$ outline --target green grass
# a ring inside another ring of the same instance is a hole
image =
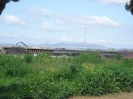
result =
[[[99,53],[96,53],[91,52],[87,53],[82,53],[78,56],[72,58],[60,57],[52,57],[47,53],[43,53],[35,57],[34,57],[30,55],[22,55],[24,56],[16,55],[15,56],[9,55],[0,55],[0,98],[3,99],[66,99],[72,95],[88,95],[90,96],[95,95],[97,96],[105,94],[118,92],[125,91],[132,91],[133,89],[133,61],[132,59],[114,58],[110,59],[106,59],[99,57]]]

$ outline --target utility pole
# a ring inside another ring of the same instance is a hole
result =
[[[47,48],[50,48],[51,40],[48,40],[47,38]]]
[[[84,42],[84,49],[86,46],[86,28],[85,26],[85,31]]]

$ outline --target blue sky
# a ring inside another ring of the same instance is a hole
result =
[[[17,3],[11,2],[8,4],[0,17],[0,43],[9,43],[16,44],[16,43],[21,41],[27,44],[32,43],[38,44],[45,43],[53,43],[51,44],[62,42],[83,42],[102,45],[109,48],[128,48],[133,49],[133,27],[133,20],[132,22],[133,17],[130,13],[125,10],[124,6],[125,4],[128,0],[21,0]],[[85,35],[86,32],[86,37]]]

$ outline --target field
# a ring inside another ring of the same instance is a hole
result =
[[[102,58],[100,57],[99,53],[90,52],[88,53],[82,53],[78,56],[74,57],[64,57],[66,56],[58,57],[53,57],[48,53],[44,53],[37,55],[39,56],[34,57],[30,55],[9,55],[1,54],[0,57],[0,99],[67,99],[73,96],[87,96],[91,97],[104,95],[114,93],[125,92],[129,92],[133,91],[133,59],[125,59],[120,56],[121,55],[116,55],[115,57],[110,59]]]

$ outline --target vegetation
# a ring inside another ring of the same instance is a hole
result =
[[[132,16],[133,14],[133,0],[129,0],[131,1],[128,3],[126,3],[125,8],[126,10],[131,12]]]
[[[133,89],[133,60],[131,59],[124,59],[118,55],[115,57],[111,59],[107,59],[103,58],[100,57],[99,53],[87,52],[89,53],[82,53],[78,56],[74,57],[64,57],[66,56],[58,57],[53,57],[48,53],[42,53],[35,57],[31,55],[26,55],[22,56],[16,55],[15,56],[9,55],[0,55],[0,99],[66,99],[71,96],[74,95],[87,95],[91,96],[93,95],[97,96],[109,93],[114,93],[124,91],[122,92],[128,91],[132,91]]]
[[[18,2],[20,0],[0,0],[0,16],[2,12],[5,8],[7,3],[11,2],[9,1]]]

